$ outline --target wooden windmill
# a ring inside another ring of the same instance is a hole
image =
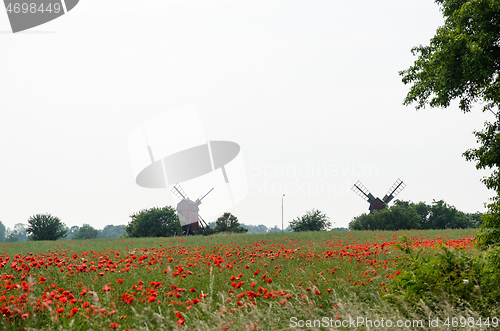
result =
[[[398,178],[397,180],[389,190],[383,199],[375,198],[361,182],[357,181],[351,189],[355,192],[362,198],[370,204],[369,210],[371,215],[375,209],[376,210],[379,211],[385,208],[386,204],[387,204],[398,194],[407,186]]]
[[[200,224],[206,235],[206,229],[207,225],[206,223],[199,214],[199,206],[201,202],[213,189],[213,188],[209,191],[203,196],[197,199],[193,202],[187,195],[184,191],[179,184],[175,184],[171,190],[181,201],[177,205],[177,211],[181,217],[181,222],[182,230],[184,235],[188,235],[193,233],[198,230]]]

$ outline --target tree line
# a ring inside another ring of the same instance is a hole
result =
[[[39,214],[29,217],[28,224],[20,223],[15,224],[13,228],[6,228],[4,224],[0,221],[0,242],[14,242],[32,240],[71,240],[84,239],[107,238],[115,238],[123,236],[125,232],[125,225],[107,225],[102,229],[96,229],[88,224],[83,224],[81,227],[77,226],[68,227],[57,217],[47,214]]]
[[[166,206],[161,208],[157,207],[143,210],[130,216],[132,219],[125,228],[126,236],[131,237],[165,237],[179,235],[183,234],[179,216],[173,207]],[[276,226],[269,228],[264,225],[250,225],[240,224],[238,218],[229,212],[226,212],[214,222],[208,223],[205,229],[201,228],[193,234],[200,235],[204,234],[208,235],[220,233],[267,233],[280,232],[283,230]],[[329,229],[331,226],[328,216],[318,210],[313,209],[302,216],[290,222],[290,225],[284,230],[288,232],[313,231],[320,231]]]
[[[10,242],[32,240],[72,240],[102,238],[133,237],[166,237],[183,235],[180,217],[172,206],[146,208],[129,216],[132,220],[126,225],[106,225],[102,230],[98,230],[88,224],[69,228],[57,217],[47,214],[38,214],[28,218],[28,224],[18,223],[11,229],[6,229],[0,221],[0,241]],[[377,211],[372,214],[362,214],[354,218],[349,224],[349,230],[383,230],[426,229],[477,228],[481,225],[481,213],[465,213],[446,203],[442,200],[434,201],[429,205],[423,202],[415,203],[410,201],[396,200],[393,206]],[[283,231],[278,226],[268,227],[262,224],[258,225],[251,225],[241,224],[235,215],[226,212],[215,221],[196,231],[195,235],[210,235],[220,233],[273,233]],[[332,223],[327,215],[317,209],[313,209],[302,216],[292,220],[284,231],[291,232],[336,230],[348,230],[347,228],[337,228],[331,229]]]
[[[183,234],[179,216],[174,208],[169,206],[145,209],[130,215],[131,221],[126,225],[106,225],[103,230],[98,230],[88,224],[84,224],[80,227],[75,225],[69,228],[57,217],[49,214],[37,214],[30,217],[27,225],[23,223],[17,223],[12,229],[6,228],[0,220],[0,241],[11,242],[33,240],[73,240],[103,238],[132,237],[162,237],[179,236]],[[276,226],[269,228],[264,225],[250,225],[240,224],[238,218],[229,212],[225,212],[214,222],[209,223],[205,228],[200,228],[194,235],[225,233],[265,233],[282,232],[280,228]],[[314,209],[300,218],[294,219],[284,231],[288,232],[293,231],[318,231],[328,229],[331,225],[328,217],[323,213]]]
[[[429,205],[424,202],[414,203],[410,201],[396,200],[393,205],[380,211],[376,211],[372,214],[363,214],[354,218],[349,224],[349,230],[392,230],[415,229],[444,229],[467,228],[477,228],[481,226],[481,218],[482,214],[478,212],[474,213],[465,213],[448,204],[442,200],[434,201]]]

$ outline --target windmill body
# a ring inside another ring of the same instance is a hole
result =
[[[360,181],[356,182],[352,188],[352,190],[358,194],[362,198],[370,204],[369,209],[371,215],[375,210],[378,211],[384,209],[387,204],[398,194],[407,186],[398,178],[397,180],[389,190],[383,199],[375,198],[368,190]]]
[[[193,232],[199,229],[198,215],[199,209],[198,205],[190,199],[182,199],[177,205],[177,212],[182,216],[181,223],[182,228],[183,226],[183,231]]]
[[[384,203],[381,199],[377,198],[371,202],[369,207],[370,213],[372,215],[374,210],[379,211],[385,208],[385,204]]]
[[[207,226],[203,219],[199,214],[199,206],[201,202],[213,189],[213,188],[207,193],[202,197],[193,202],[182,189],[178,183],[172,188],[172,192],[181,200],[177,205],[176,209],[178,213],[181,217],[181,223],[183,234],[187,235],[196,231],[199,230],[200,222],[203,229]]]

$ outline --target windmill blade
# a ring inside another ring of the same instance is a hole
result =
[[[181,200],[189,199],[189,197],[187,195],[178,183],[176,185],[175,184],[171,190],[171,192],[175,195]]]
[[[201,204],[201,201],[215,188],[212,188],[212,189],[208,191],[205,195],[197,199],[196,202],[197,205]]]
[[[376,199],[360,181],[357,181],[351,189],[356,193],[362,198],[366,201],[370,203],[374,201]]]
[[[388,203],[398,194],[406,187],[406,184],[398,178],[391,188],[389,190],[385,196],[384,195],[383,201],[384,203]]]

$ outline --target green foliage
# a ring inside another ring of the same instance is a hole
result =
[[[65,238],[65,240],[72,240],[74,236],[78,233],[79,229],[79,227],[75,225],[70,228],[66,227],[67,234]]]
[[[27,239],[27,235],[25,225],[22,223],[16,223],[13,229],[8,228],[6,231],[5,241],[8,242],[26,241]]]
[[[117,238],[125,234],[125,230],[126,226],[124,225],[106,225],[103,229],[99,231],[99,238],[109,238],[109,239],[113,238]]]
[[[93,239],[98,237],[98,230],[97,230],[88,224],[83,224],[83,226],[79,228],[78,232],[73,236],[73,239],[77,240],[82,239]]]
[[[274,227],[270,228],[268,228],[268,233],[273,233],[282,232],[282,229],[275,225]]]
[[[257,225],[253,225],[241,224],[241,226],[248,229],[248,233],[266,233],[268,232],[268,228],[264,225],[263,224]]]
[[[485,123],[485,130],[474,133],[481,147],[467,151],[463,154],[468,161],[476,161],[476,169],[492,169],[492,174],[482,180],[485,185],[496,192],[493,202],[489,204],[479,236],[479,244],[483,247],[500,244],[499,227],[500,210],[498,206],[500,197],[500,112],[494,113],[493,108],[500,108],[500,45],[498,37],[500,33],[500,2],[496,0],[435,0],[440,5],[446,23],[438,29],[429,46],[420,46],[412,49],[412,53],[419,56],[412,67],[400,72],[403,83],[412,85],[404,101],[406,105],[417,102],[417,110],[429,103],[431,107],[449,107],[451,100],[460,99],[459,108],[465,112],[469,111],[474,103],[478,101],[484,103],[483,110],[489,110],[497,116],[495,123]]]
[[[290,226],[291,230],[295,232],[308,231],[323,231],[329,229],[331,226],[331,222],[329,221],[329,217],[325,214],[318,210],[313,209],[307,212],[300,218],[295,219],[290,222]]]
[[[470,111],[473,103],[477,101],[485,102],[484,109],[490,109],[500,104],[500,45],[497,40],[500,33],[500,4],[498,0],[436,0],[440,7],[445,19],[445,24],[437,29],[436,34],[431,40],[429,46],[420,46],[412,48],[412,55],[419,55],[413,66],[400,72],[404,84],[413,84],[404,102],[406,106],[416,101],[418,110],[429,103],[431,107],[448,107],[453,99],[460,98],[460,109],[465,112]]]
[[[422,228],[433,229],[463,228],[473,227],[472,219],[462,212],[457,210],[454,206],[450,206],[442,200],[438,201],[434,201],[430,207],[426,222]]]
[[[408,254],[400,260],[404,267],[402,274],[398,276],[390,286],[388,299],[393,302],[403,301],[410,304],[417,309],[422,301],[435,313],[444,307],[439,306],[443,298],[455,307],[466,308],[471,308],[487,316],[491,308],[498,304],[500,296],[500,291],[497,284],[500,279],[500,271],[495,266],[495,261],[493,257],[483,257],[471,251],[461,250],[452,250],[443,245],[436,251],[427,255],[423,255],[423,248],[416,252],[410,247],[410,242],[407,236],[403,234],[402,243],[395,245],[398,249]],[[498,258],[500,251],[496,251],[490,255]]]
[[[485,122],[485,129],[482,131],[474,131],[474,135],[476,136],[476,141],[482,145],[478,148],[470,149],[463,153],[463,154],[467,161],[476,161],[476,169],[488,169],[492,170],[491,175],[482,179],[482,181],[488,189],[496,190],[497,194],[500,190],[500,174],[498,168],[500,164],[500,114],[497,114],[495,123]]]
[[[492,189],[496,192],[496,196],[492,198],[492,202],[487,205],[488,209],[487,213],[483,217],[483,223],[480,231],[478,235],[478,243],[482,248],[486,248],[490,246],[500,245],[500,175],[499,171],[500,161],[500,114],[497,114],[497,118],[495,123],[485,123],[485,129],[481,132],[474,132],[477,142],[481,144],[480,148],[467,150],[464,154],[467,161],[476,161],[476,169],[488,169],[492,170],[491,175],[482,179],[482,181],[488,189]]]
[[[479,247],[483,248],[487,248],[496,246],[500,246],[500,200],[497,196],[492,203],[488,204],[488,211],[482,216],[483,220],[483,223],[477,236],[475,237],[477,238]]]
[[[137,213],[130,215],[132,219],[125,228],[126,234],[129,237],[166,237],[183,234],[179,218],[175,209],[170,206],[166,206],[162,208],[154,207],[150,209],[144,209]]]
[[[13,231],[16,235],[18,237],[18,241],[27,241],[28,238],[27,237],[26,228],[24,224],[22,223],[18,223],[14,225]]]
[[[352,230],[391,230],[412,229],[416,229],[420,228],[420,218],[413,206],[406,206],[397,204],[395,205],[380,211],[376,211],[372,214],[363,214],[355,218],[350,222],[349,227]]]
[[[477,227],[480,213],[467,214],[457,210],[454,206],[450,206],[442,200],[433,202],[430,206],[421,201],[417,204],[410,201],[395,200],[394,205],[380,211],[376,211],[372,214],[363,214],[354,218],[349,225],[350,230],[389,230],[412,229],[439,229],[466,228]]]
[[[16,232],[12,231],[11,232],[8,228],[7,235],[5,238],[5,242],[15,242],[19,241],[19,238]]]
[[[233,215],[231,213],[225,212],[223,215],[216,220],[216,225],[214,229],[214,232],[228,232],[243,233],[248,231],[249,230],[245,228],[240,225],[237,218]]]
[[[49,214],[37,214],[28,218],[28,226],[25,231],[29,234],[29,239],[34,241],[45,240],[56,240],[62,237],[66,236],[65,226],[58,217],[53,216]]]
[[[0,220],[0,241],[4,241],[5,240],[6,230],[5,226]]]

